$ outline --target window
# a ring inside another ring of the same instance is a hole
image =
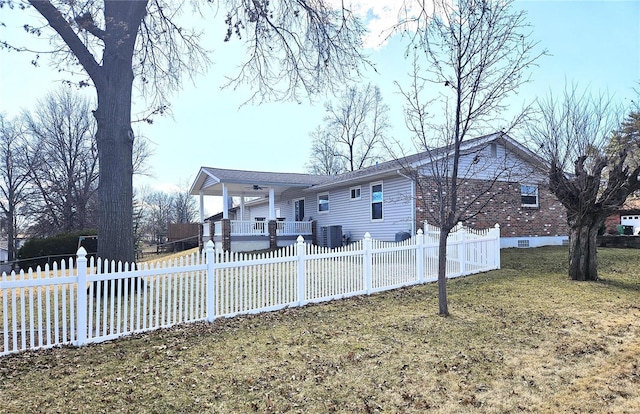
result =
[[[353,200],[360,200],[361,198],[361,187],[359,186],[355,186],[357,187],[351,187],[350,190],[350,199]]]
[[[538,207],[539,204],[538,199],[538,187],[535,185],[521,185],[521,205],[525,207]]]
[[[329,193],[321,193],[323,194],[318,194],[318,212],[328,212],[329,210]]]
[[[382,183],[371,184],[371,220],[383,220],[383,188]]]

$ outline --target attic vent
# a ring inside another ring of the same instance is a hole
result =
[[[526,248],[530,247],[529,242],[529,240],[525,239],[523,240],[518,240],[517,243],[518,248]]]

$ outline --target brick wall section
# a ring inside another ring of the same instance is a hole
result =
[[[617,235],[618,233],[617,225],[621,225],[621,216],[620,212],[618,212],[605,219],[605,224],[604,222],[605,228],[605,234],[608,234]]]
[[[277,224],[276,220],[269,220],[268,223],[269,245],[269,249],[273,250],[277,248],[277,236],[276,232],[277,228]]]
[[[222,219],[221,221],[222,239],[222,251],[227,252],[231,251],[231,229],[230,220],[228,219]]]
[[[554,236],[568,236],[568,230],[565,209],[553,194],[543,185],[538,186],[539,200],[539,208],[521,207],[520,183],[496,182],[490,190],[486,191],[487,183],[479,180],[470,180],[458,190],[458,199],[461,206],[472,201],[482,192],[475,204],[480,206],[489,201],[479,214],[464,224],[470,227],[478,229],[484,229],[492,227],[497,223],[501,226],[501,237]],[[426,177],[419,187],[424,189],[422,196],[419,191],[416,198],[416,212],[417,228],[421,228],[425,220],[432,224],[437,225],[431,215],[436,213],[436,203],[433,191],[434,187]]]

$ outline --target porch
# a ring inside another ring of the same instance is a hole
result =
[[[304,209],[290,204],[290,208],[281,210],[275,206],[276,200],[281,200],[283,192],[307,188],[320,179],[307,174],[262,172],[220,169],[203,167],[189,193],[200,196],[200,220],[203,225],[203,243],[210,239],[214,241],[217,251],[249,251],[269,249],[295,244],[297,236],[302,236],[310,244],[315,238],[315,223],[304,215]],[[222,197],[222,212],[207,226],[204,219],[203,199],[206,196]],[[265,208],[248,210],[249,206],[256,206],[256,202]],[[232,201],[233,197],[239,202],[235,207]]]
[[[207,231],[211,233],[210,239],[214,241],[217,251],[251,251],[271,249],[295,244],[298,236],[302,236],[306,243],[313,243],[315,222],[307,221],[268,220],[236,220],[222,219],[222,220],[211,223],[210,229],[205,226],[205,239],[208,235]]]

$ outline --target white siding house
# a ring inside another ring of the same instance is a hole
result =
[[[223,206],[227,206],[230,196],[240,200],[239,211],[228,226],[232,229],[243,229],[239,235],[234,231],[226,235],[222,225],[217,225],[212,234],[216,242],[240,236],[252,241],[252,246],[263,245],[272,248],[277,237],[277,245],[293,243],[298,232],[309,242],[320,242],[320,231],[327,226],[340,226],[345,241],[361,240],[368,231],[375,240],[394,241],[399,233],[414,234],[438,207],[429,203],[429,196],[417,195],[418,179],[409,177],[412,171],[420,171],[419,177],[428,177],[434,152],[437,159],[447,159],[450,149],[442,148],[429,154],[421,153],[335,176],[232,170],[202,167],[191,189],[191,194],[201,196],[201,218],[203,196],[223,196]],[[535,154],[505,134],[497,133],[468,141],[463,148],[458,177],[464,177],[465,187],[460,203],[475,202],[482,197],[489,199],[485,211],[466,224],[482,228],[490,228],[499,223],[504,233],[501,238],[506,246],[535,246],[548,243],[559,244],[566,239],[566,220],[560,205],[545,189],[546,177],[539,172],[540,161]],[[230,220],[227,207],[222,212],[223,219]],[[493,182],[504,193],[492,192]],[[269,221],[272,227],[267,233]],[[492,186],[483,186],[484,181]]]

